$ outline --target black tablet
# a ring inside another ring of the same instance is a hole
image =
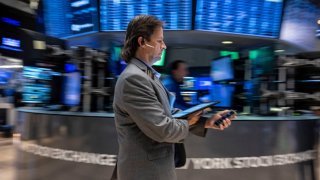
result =
[[[200,104],[195,106],[179,112],[174,114],[173,115],[174,118],[185,118],[189,115],[200,110],[202,110],[209,107],[213,106],[221,102],[219,101],[212,101],[214,102],[204,103]]]

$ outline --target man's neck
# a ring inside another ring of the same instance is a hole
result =
[[[149,60],[149,58],[147,54],[144,54],[137,52],[135,55],[136,58],[144,62],[150,66],[152,66],[152,60]]]

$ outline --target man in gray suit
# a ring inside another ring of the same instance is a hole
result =
[[[188,136],[189,130],[200,136],[204,136],[207,128],[223,129],[231,125],[231,119],[226,119],[220,127],[215,127],[214,122],[229,111],[224,111],[215,115],[208,119],[200,117],[201,112],[194,113],[186,119],[176,119],[172,117],[170,104],[174,98],[165,88],[159,80],[159,74],[151,67],[153,63],[160,59],[163,50],[166,46],[163,40],[163,22],[152,16],[143,15],[133,18],[127,28],[126,36],[124,46],[122,50],[122,57],[127,62],[127,66],[118,79],[115,87],[114,106],[116,128],[118,135],[119,148],[117,164],[117,176],[119,180],[172,180],[176,179],[175,166],[175,155],[186,158],[180,155],[185,153],[183,148],[175,149],[174,144],[181,143]]]

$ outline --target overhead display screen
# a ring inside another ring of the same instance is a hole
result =
[[[220,32],[240,34],[267,37],[274,38],[278,38],[279,36],[282,14],[283,4],[283,0],[214,0],[197,0],[195,23],[195,30],[200,30],[216,32]]]
[[[98,31],[98,23],[97,0],[56,0],[52,1],[48,0],[43,0],[44,10],[44,17],[46,33],[51,36],[58,37],[66,37],[90,32],[94,32]]]
[[[0,56],[4,56],[9,57],[21,59],[23,54],[23,50],[22,46],[23,42],[21,32],[17,28],[4,25],[0,26]]]
[[[100,23],[101,31],[125,31],[129,22],[134,16],[144,14],[153,15],[157,17],[161,20],[165,22],[164,29],[169,30],[191,30],[192,18],[192,0],[100,0]]]

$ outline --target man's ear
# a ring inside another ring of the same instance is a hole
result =
[[[144,47],[145,45],[144,46],[145,42],[144,44],[144,38],[140,36],[139,38],[138,36],[138,43],[140,47]]]

